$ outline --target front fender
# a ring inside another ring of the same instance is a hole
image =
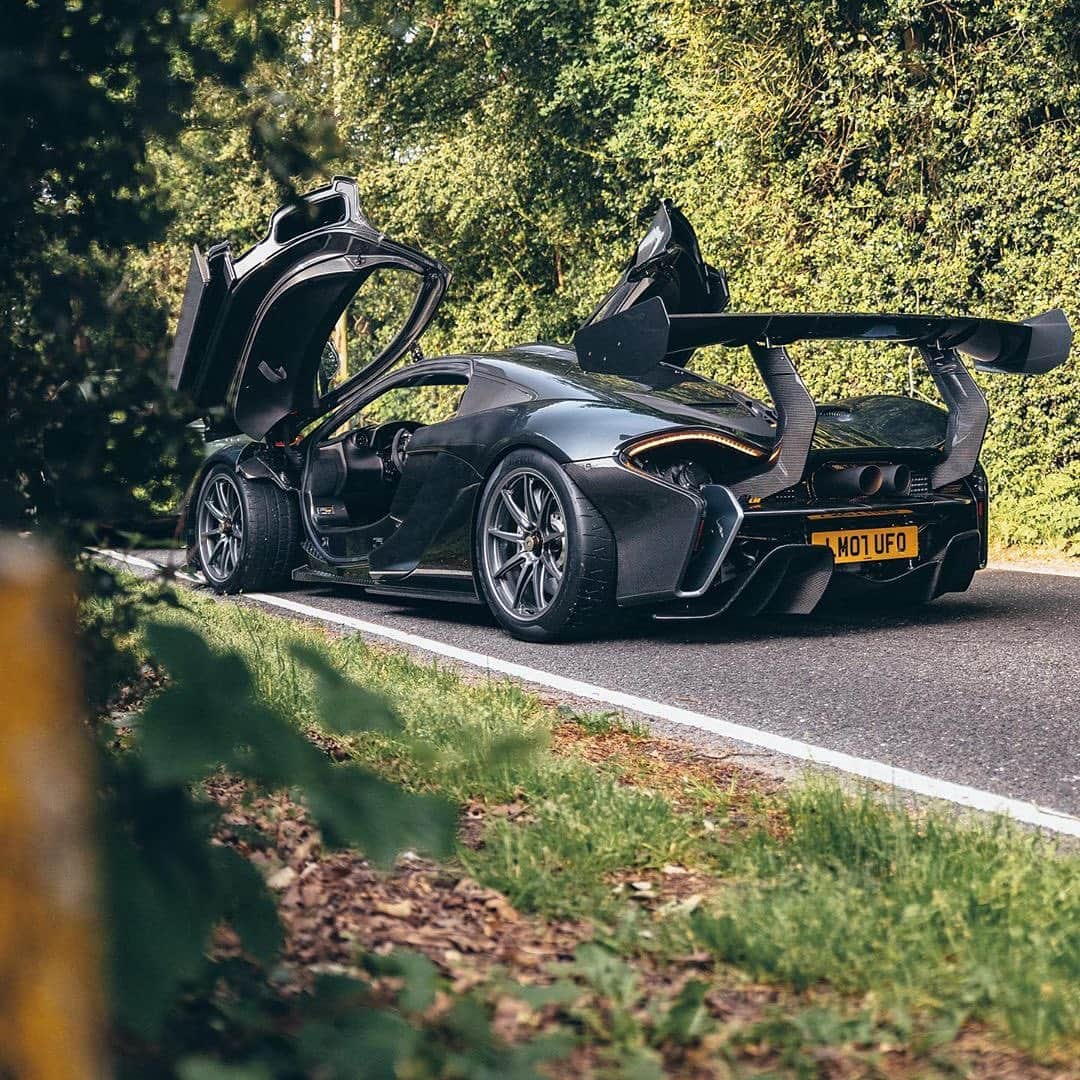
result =
[[[207,454],[186,490],[181,502],[177,535],[183,538],[187,548],[189,562],[193,560],[195,516],[192,512],[192,504],[209,470],[222,463],[238,470],[242,460],[253,455],[262,445],[242,436],[206,443]]]

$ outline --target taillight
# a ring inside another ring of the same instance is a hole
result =
[[[733,435],[704,429],[690,429],[647,436],[627,444],[619,455],[623,463],[674,486],[698,492],[707,484],[732,482],[760,470],[765,466],[767,450]]]
[[[633,443],[622,451],[627,459],[632,460],[651,451],[681,443],[693,442],[719,445],[755,457],[765,457],[765,450],[727,434],[705,430],[691,430],[650,436]]]

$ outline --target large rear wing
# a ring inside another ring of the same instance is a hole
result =
[[[770,469],[733,487],[737,494],[762,499],[801,481],[816,426],[817,409],[784,346],[802,340],[843,340],[904,343],[918,348],[949,410],[944,453],[930,480],[935,489],[970,474],[975,468],[988,420],[987,403],[958,354],[972,356],[979,371],[1028,375],[1043,374],[1061,365],[1069,355],[1073,334],[1063,310],[1055,309],[1021,323],[954,316],[887,314],[668,314],[662,299],[655,297],[609,318],[580,328],[573,340],[582,369],[630,377],[642,376],[664,362],[682,364],[699,346],[716,345],[749,347],[777,410],[777,448]]]

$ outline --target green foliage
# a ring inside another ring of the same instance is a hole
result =
[[[612,772],[596,774],[590,764],[583,762],[533,772],[531,819],[527,825],[500,820],[491,823],[482,851],[462,855],[474,875],[502,890],[515,905],[557,916],[585,917],[615,922],[620,913],[629,916],[624,896],[612,890],[611,875],[617,872],[656,870],[669,863],[679,863],[700,849],[699,838],[668,800],[654,793],[625,787]]]
[[[387,957],[368,957],[373,972],[401,976],[405,981],[395,1003],[397,1011],[373,1007],[363,985],[352,979],[323,978],[305,1008],[302,1028],[295,1042],[295,1056],[287,1073],[282,1058],[269,1058],[275,1067],[264,1074],[269,1078],[285,1075],[312,1076],[349,1080],[359,1075],[377,1077],[468,1077],[477,1080],[538,1080],[537,1065],[567,1052],[568,1040],[561,1036],[545,1036],[516,1047],[507,1047],[493,1036],[485,1007],[475,997],[461,996],[433,1022],[420,1015],[432,1005],[436,990],[445,986],[432,963],[419,954],[399,950]]]
[[[591,713],[580,713],[566,706],[559,706],[560,715],[574,723],[591,735],[622,734],[641,739],[649,734],[647,726],[639,721],[628,721],[619,713],[610,711]]]
[[[418,790],[436,789],[460,804],[476,797],[492,803],[509,803],[527,790],[531,809],[526,823],[495,818],[480,850],[463,849],[457,854],[466,868],[481,881],[504,892],[513,904],[552,915],[608,920],[613,927],[626,907],[625,899],[612,891],[609,875],[624,869],[657,870],[700,851],[701,829],[688,829],[685,819],[659,794],[625,786],[614,769],[598,768],[583,760],[526,752],[546,742],[550,718],[534,697],[506,680],[469,687],[452,668],[420,665],[406,656],[366,647],[359,639],[325,639],[288,622],[251,609],[191,598],[187,609],[166,616],[192,626],[218,650],[238,649],[249,663],[260,699],[303,725],[324,725],[312,698],[313,680],[294,652],[298,641],[313,649],[353,683],[383,694],[405,726],[401,735],[375,733],[352,744],[355,758],[378,772]]]
[[[134,747],[121,755],[105,755],[105,844],[112,935],[113,1007],[119,1023],[142,1035],[155,1035],[182,987],[201,980],[214,965],[207,952],[211,930],[229,920],[250,956],[267,965],[281,944],[274,905],[252,865],[234,851],[210,843],[221,816],[214,803],[191,796],[192,787],[221,768],[265,790],[297,789],[327,844],[356,846],[383,864],[408,846],[444,854],[452,843],[456,817],[452,805],[431,796],[411,794],[354,765],[339,766],[300,733],[288,718],[258,699],[246,664],[237,653],[213,653],[202,638],[188,627],[158,623],[145,631],[151,657],[172,676],[168,687],[153,698],[139,716]],[[331,717],[331,725],[351,733],[387,729],[393,723],[384,703],[359,691],[346,703],[343,680],[310,648],[301,653],[323,693],[314,707]]]
[[[200,794],[201,783],[222,768],[257,791],[289,790],[302,801],[325,844],[355,846],[383,864],[406,848],[444,856],[452,846],[456,824],[455,807],[439,795],[410,793],[354,763],[336,764],[261,692],[240,652],[210,649],[203,637],[174,616],[139,628],[145,655],[169,674],[169,684],[140,711],[131,745],[102,754],[102,818],[113,1020],[120,1038],[122,1076],[171,1075],[186,1078],[353,1078],[361,1061],[364,1076],[457,1076],[532,1079],[538,1064],[566,1052],[567,1039],[553,1036],[509,1048],[493,1035],[483,1001],[459,996],[433,1020],[427,1013],[446,984],[426,957],[406,951],[362,958],[371,976],[394,976],[401,985],[392,1002],[361,977],[320,977],[308,993],[281,995],[274,982],[282,938],[275,906],[258,871],[243,855],[215,841],[224,810]],[[350,682],[309,639],[294,640],[289,659],[306,683],[305,704],[325,730],[348,736],[403,735],[401,722],[383,699]],[[213,933],[226,922],[239,938],[243,958],[225,961],[212,953]]]
[[[763,833],[731,853],[730,871],[738,883],[715,909],[695,916],[695,934],[717,957],[761,976],[774,976],[804,988],[824,979],[844,991],[875,989],[884,1001],[939,1010],[957,1027],[967,1015],[995,1020],[1024,1047],[1042,1048],[1080,1028],[1080,865],[1074,857],[1056,856],[1047,841],[1015,831],[1004,823],[963,825],[930,811],[917,819],[893,811],[868,794],[852,801],[834,787],[809,785],[788,802],[792,834],[779,843]]]
[[[577,947],[572,963],[550,965],[549,972],[561,980],[549,987],[518,989],[517,995],[540,1004],[555,1000],[566,1005],[569,1017],[584,1028],[589,1043],[602,1048],[602,1056],[617,1069],[618,1076],[646,1080],[657,1080],[664,1075],[659,1047],[692,1045],[715,1026],[703,1002],[709,984],[699,979],[688,979],[673,997],[650,998],[637,970],[605,946],[590,941]],[[575,988],[574,981],[592,992],[587,995]]]
[[[182,404],[163,390],[168,317],[156,282],[145,279],[149,251],[177,208],[167,191],[184,177],[147,146],[181,146],[201,130],[231,167],[242,163],[277,203],[314,174],[317,160],[338,146],[324,112],[306,107],[299,114],[258,75],[280,51],[271,13],[245,0],[167,0],[147,5],[128,0],[19,0],[6,8],[0,55],[0,230],[5,240],[0,269],[0,411],[4,419],[5,452],[0,471],[0,526],[48,532],[68,555],[103,535],[129,537],[153,511],[175,503],[199,456]],[[358,765],[336,766],[259,690],[246,663],[230,647],[215,650],[177,621],[159,623],[144,634],[153,662],[169,672],[170,682],[142,711],[133,741],[112,739],[101,714],[107,705],[127,704],[145,676],[130,645],[151,604],[158,614],[179,602],[167,587],[141,589],[93,564],[80,562],[84,610],[81,635],[90,710],[102,739],[100,821],[103,889],[108,931],[109,1001],[119,1069],[128,1076],[343,1077],[355,1075],[359,1060],[368,1075],[532,1076],[535,1063],[558,1049],[540,1042],[510,1050],[494,1039],[481,1006],[462,998],[439,1023],[424,1026],[417,1004],[430,989],[430,973],[403,958],[403,996],[393,1009],[361,980],[321,981],[310,995],[284,996],[273,977],[282,937],[274,905],[254,865],[216,840],[222,811],[202,794],[202,781],[223,766],[261,791],[287,788],[303,802],[326,843],[357,845],[383,863],[406,846],[444,853],[453,841],[455,810],[438,795],[409,793]],[[310,691],[304,703],[333,732],[353,738],[387,736],[398,724],[383,701],[352,684],[310,650],[289,660]],[[240,940],[242,959],[215,957],[213,933],[226,922]],[[227,138],[206,124],[215,110],[227,112]],[[266,219],[260,202],[250,220]],[[175,269],[166,254],[163,278]]]
[[[353,1080],[358,1076],[391,1080],[403,1076],[420,1078],[469,1077],[478,1080],[538,1080],[537,1066],[566,1053],[569,1040],[555,1034],[511,1048],[494,1039],[484,1005],[474,997],[463,996],[434,1020],[414,1009],[412,982],[445,990],[445,983],[422,956],[400,952],[379,960],[381,969],[407,972],[403,990],[390,1003],[362,978],[322,975],[308,992],[292,998],[274,994],[251,966],[233,962],[218,965],[214,975],[226,982],[231,998],[219,993],[173,1015],[170,1027],[154,1046],[128,1047],[121,1064],[120,1076],[134,1080],[147,1076],[175,1075],[180,1080]]]
[[[20,0],[5,6],[4,40],[0,46],[0,147],[0,232],[5,240],[0,272],[0,412],[4,419],[5,451],[0,469],[0,525],[47,527],[65,548],[108,533],[132,531],[162,505],[174,505],[198,459],[198,446],[180,404],[164,391],[164,354],[169,328],[167,313],[137,277],[139,254],[160,237],[171,215],[147,151],[152,139],[171,143],[197,122],[195,93],[228,96],[233,105],[232,130],[258,173],[284,178],[311,176],[320,139],[316,115],[294,125],[277,117],[264,88],[250,81],[253,65],[277,53],[276,39],[252,3],[205,0],[164,0],[149,6],[134,0]]]
[[[192,53],[190,77],[171,78],[170,63],[192,46],[181,4],[165,4],[153,19],[138,3],[40,4],[17,3],[6,11],[4,46],[0,47],[0,162],[5,178],[0,210],[6,252],[0,272],[0,367],[5,373],[1,409],[12,420],[0,480],[0,521],[23,524],[34,517],[122,521],[133,489],[150,484],[157,496],[163,473],[190,460],[182,428],[160,402],[159,383],[145,362],[166,328],[162,315],[131,300],[120,251],[126,244],[147,244],[165,223],[155,199],[141,191],[147,140],[153,135],[175,136],[188,105],[194,78],[212,74],[236,80],[242,68]],[[41,485],[47,450],[54,474],[52,486]]]
[[[803,1080],[814,1080],[821,1076],[822,1062],[841,1053],[860,1062],[869,1076],[882,1075],[880,1047],[895,1047],[915,1040],[920,1052],[952,1039],[957,1031],[938,1028],[927,1036],[913,1031],[910,1022],[878,1019],[870,1010],[852,1011],[825,1005],[817,1005],[792,1013],[777,1009],[771,1010],[766,1018],[737,1033],[733,1042],[736,1047],[751,1045],[775,1055],[787,1074]],[[924,1076],[958,1076],[958,1070],[943,1056],[938,1060],[931,1059],[936,1067]]]
[[[139,659],[130,646],[138,627],[144,624],[148,611],[177,607],[180,603],[172,587],[164,582],[148,584],[139,589],[131,589],[131,578],[89,558],[81,558],[77,564],[84,597],[78,612],[78,639],[81,645],[82,681],[88,716],[96,720],[142,682]]]
[[[326,169],[359,176],[364,204],[376,225],[443,258],[456,274],[448,300],[425,345],[428,351],[497,347],[538,338],[566,339],[609,285],[640,231],[636,212],[659,193],[674,197],[696,224],[707,256],[732,274],[736,309],[955,311],[1021,318],[1058,304],[1080,319],[1080,187],[1069,164],[1080,158],[1080,15],[1073,0],[1008,5],[996,0],[917,4],[902,0],[869,3],[630,0],[537,2],[420,0],[405,7],[347,2],[336,54],[328,5],[278,0],[260,7],[282,36],[282,53],[258,70],[267,83],[289,92],[283,115],[333,112],[341,147]],[[994,418],[984,456],[998,502],[994,528],[1004,541],[1078,542],[1080,386],[1076,363],[1043,379],[985,378]],[[164,201],[177,212],[176,227],[135,271],[165,303],[178,303],[188,242],[229,237],[241,248],[261,230],[274,199],[251,154],[231,129],[238,107],[230,95],[198,90],[199,129],[152,149]],[[820,347],[803,349],[802,369],[819,397],[909,388],[908,356],[900,349]],[[703,369],[729,375],[732,359],[711,353],[695,361]],[[915,364],[915,390],[934,392]]]
[[[374,729],[348,741],[354,760],[417,791],[436,792],[454,801],[479,800],[492,808],[481,847],[459,846],[458,858],[480,882],[502,890],[520,910],[592,923],[597,938],[579,951],[572,966],[552,966],[553,986],[503,988],[536,1008],[557,1005],[604,1046],[623,1045],[635,1060],[703,1037],[702,987],[692,980],[674,996],[650,994],[631,963],[645,953],[648,966],[704,949],[742,975],[788,984],[810,999],[811,1009],[785,1002],[778,1014],[732,1038],[769,1046],[796,1071],[814,1060],[820,1048],[842,1046],[869,1056],[880,1043],[897,1042],[921,1053],[951,1040],[967,1018],[981,1018],[1037,1052],[1071,1046],[1080,1031],[1080,860],[1046,841],[999,823],[965,823],[931,812],[915,818],[873,796],[850,797],[834,786],[810,785],[753,806],[705,783],[684,785],[677,807],[658,793],[627,784],[616,763],[597,766],[570,755],[508,753],[510,746],[542,743],[549,727],[567,718],[508,680],[469,680],[457,672],[367,644],[357,636],[337,637],[252,609],[190,595],[183,610],[162,611],[159,619],[196,627],[216,650],[236,649],[248,662],[259,701],[304,726],[324,726],[312,696],[316,675],[299,657],[317,656],[344,679],[384,696],[402,729]],[[670,863],[700,874],[697,895],[660,904],[632,881],[657,881]],[[861,997],[855,1005],[821,1000],[824,984]],[[419,968],[412,1007],[423,1008],[432,986]],[[586,726],[602,734],[615,725],[605,718]],[[573,991],[588,986],[595,999]]]

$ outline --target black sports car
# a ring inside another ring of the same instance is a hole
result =
[[[726,277],[704,261],[690,223],[670,204],[662,205],[622,276],[568,345],[533,343],[495,352],[424,358],[417,343],[446,291],[451,275],[439,261],[383,235],[362,216],[355,181],[340,178],[274,213],[266,238],[237,259],[224,244],[194,254],[170,364],[170,380],[203,410],[209,440],[220,439],[189,493],[184,520],[191,558],[217,592],[267,589],[287,580],[348,582],[382,594],[485,602],[505,629],[526,640],[547,641],[593,630],[622,608],[641,607],[660,620],[809,612],[832,597],[919,603],[966,587],[986,559],[988,485],[978,457],[988,419],[986,402],[958,354],[972,356],[979,371],[1027,374],[1046,372],[1067,359],[1072,331],[1059,309],[1021,323],[951,316],[729,313]],[[868,396],[815,405],[784,348],[794,341],[825,338],[908,343],[920,351],[947,408],[900,396]],[[410,281],[409,298],[384,345],[358,353],[345,373],[328,341],[354,296],[370,297],[371,325],[390,325],[378,281]],[[767,387],[771,405],[686,369],[694,350],[710,344],[748,347]]]

